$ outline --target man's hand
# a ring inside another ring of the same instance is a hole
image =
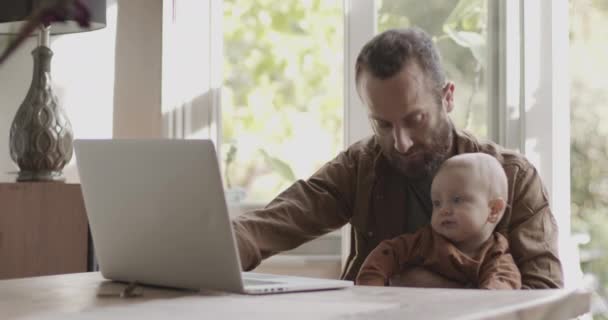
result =
[[[428,288],[464,288],[469,287],[465,284],[449,280],[438,274],[421,267],[413,267],[405,270],[399,274],[395,275],[389,279],[389,286],[415,287]]]

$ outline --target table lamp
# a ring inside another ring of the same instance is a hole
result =
[[[10,153],[12,159],[20,170],[16,181],[63,181],[62,172],[63,167],[69,162],[73,154],[73,131],[66,113],[53,91],[51,84],[50,66],[53,53],[50,48],[50,35],[82,32],[96,30],[106,26],[106,0],[82,0],[78,1],[87,8],[90,15],[90,28],[82,28],[68,17],[65,22],[54,22],[47,25],[41,24],[34,35],[38,36],[38,45],[32,52],[34,62],[33,75],[29,90],[22,103],[18,109],[11,125],[9,141]],[[53,0],[1,0],[0,5],[0,34],[16,34],[38,10]]]

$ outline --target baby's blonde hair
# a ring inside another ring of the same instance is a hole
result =
[[[465,166],[470,168],[479,175],[478,178],[485,183],[488,191],[488,195],[490,199],[502,198],[506,203],[508,200],[508,179],[502,166],[496,158],[488,154],[479,152],[477,153],[468,153],[457,155],[446,160],[440,168],[438,173],[446,168],[456,166]]]

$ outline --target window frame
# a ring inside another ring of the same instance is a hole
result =
[[[573,287],[577,285],[582,274],[578,257],[578,249],[571,239],[570,141],[569,53],[569,14],[568,0],[512,1],[508,0],[490,1],[492,6],[497,7],[493,28],[499,32],[497,37],[487,41],[495,41],[497,45],[491,48],[497,59],[495,65],[489,64],[492,73],[488,100],[493,106],[489,121],[493,126],[491,138],[498,143],[510,149],[516,150],[525,155],[538,171],[548,192],[551,208],[560,232],[558,237],[559,253],[564,271],[565,287]]]
[[[550,205],[559,229],[559,253],[564,271],[565,287],[576,287],[582,276],[578,255],[578,249],[571,239],[570,140],[570,77],[568,68],[569,62],[569,7],[568,0],[551,0],[529,1],[519,0],[519,9],[521,45],[520,50],[520,116],[518,122],[521,127],[519,131],[521,144],[519,149],[536,167],[547,189],[550,200]]]
[[[366,109],[361,100],[358,94],[354,79],[355,75],[355,65],[358,54],[367,41],[373,37],[376,33],[377,27],[376,15],[377,11],[377,2],[374,0],[369,1],[351,0],[343,0],[344,14],[344,117],[344,148],[346,148],[360,139],[373,133],[366,113]],[[350,250],[351,244],[351,226],[348,224],[342,228],[341,233],[342,250],[341,254],[342,268],[346,264]]]
[[[487,90],[488,112],[488,137],[508,148],[519,150],[536,166],[547,188],[560,232],[560,252],[563,262],[567,264],[572,253],[568,250],[570,234],[570,158],[569,85],[568,62],[568,0],[544,0],[534,1],[488,0],[488,33],[489,37]],[[343,0],[344,16],[344,148],[372,133],[365,111],[354,85],[354,65],[356,57],[363,44],[376,33],[376,1]],[[204,103],[210,109],[208,117],[196,120],[209,131],[203,137],[212,139],[218,148],[221,144],[221,122],[222,44],[223,36],[221,28],[223,15],[222,0],[209,0],[209,21],[200,32],[209,34],[207,38],[210,58],[191,62],[209,70],[209,83],[205,89],[210,93]],[[189,138],[188,123],[192,123],[191,115],[186,112],[163,119],[163,136],[171,138]],[[169,28],[171,9],[176,3],[190,0],[163,0],[163,44],[178,36],[177,28]],[[188,42],[183,42],[167,51],[163,45],[163,67],[171,65],[171,52],[188,49]],[[342,258],[345,258],[350,247],[350,234],[347,226],[342,232]],[[180,18],[194,21],[201,18],[197,12],[191,12]],[[578,269],[578,263],[573,266],[565,266],[567,280],[569,272]],[[163,93],[173,84],[163,83]],[[539,140],[543,142],[541,146],[533,144]],[[163,112],[167,109],[163,99]]]

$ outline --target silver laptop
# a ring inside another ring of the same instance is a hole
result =
[[[112,280],[188,289],[209,289],[252,294],[258,294],[342,288],[354,285],[349,281],[333,280],[247,273],[241,273],[239,258],[223,192],[223,187],[214,145],[208,140],[75,140],[75,149],[85,204],[96,254],[102,275]]]

